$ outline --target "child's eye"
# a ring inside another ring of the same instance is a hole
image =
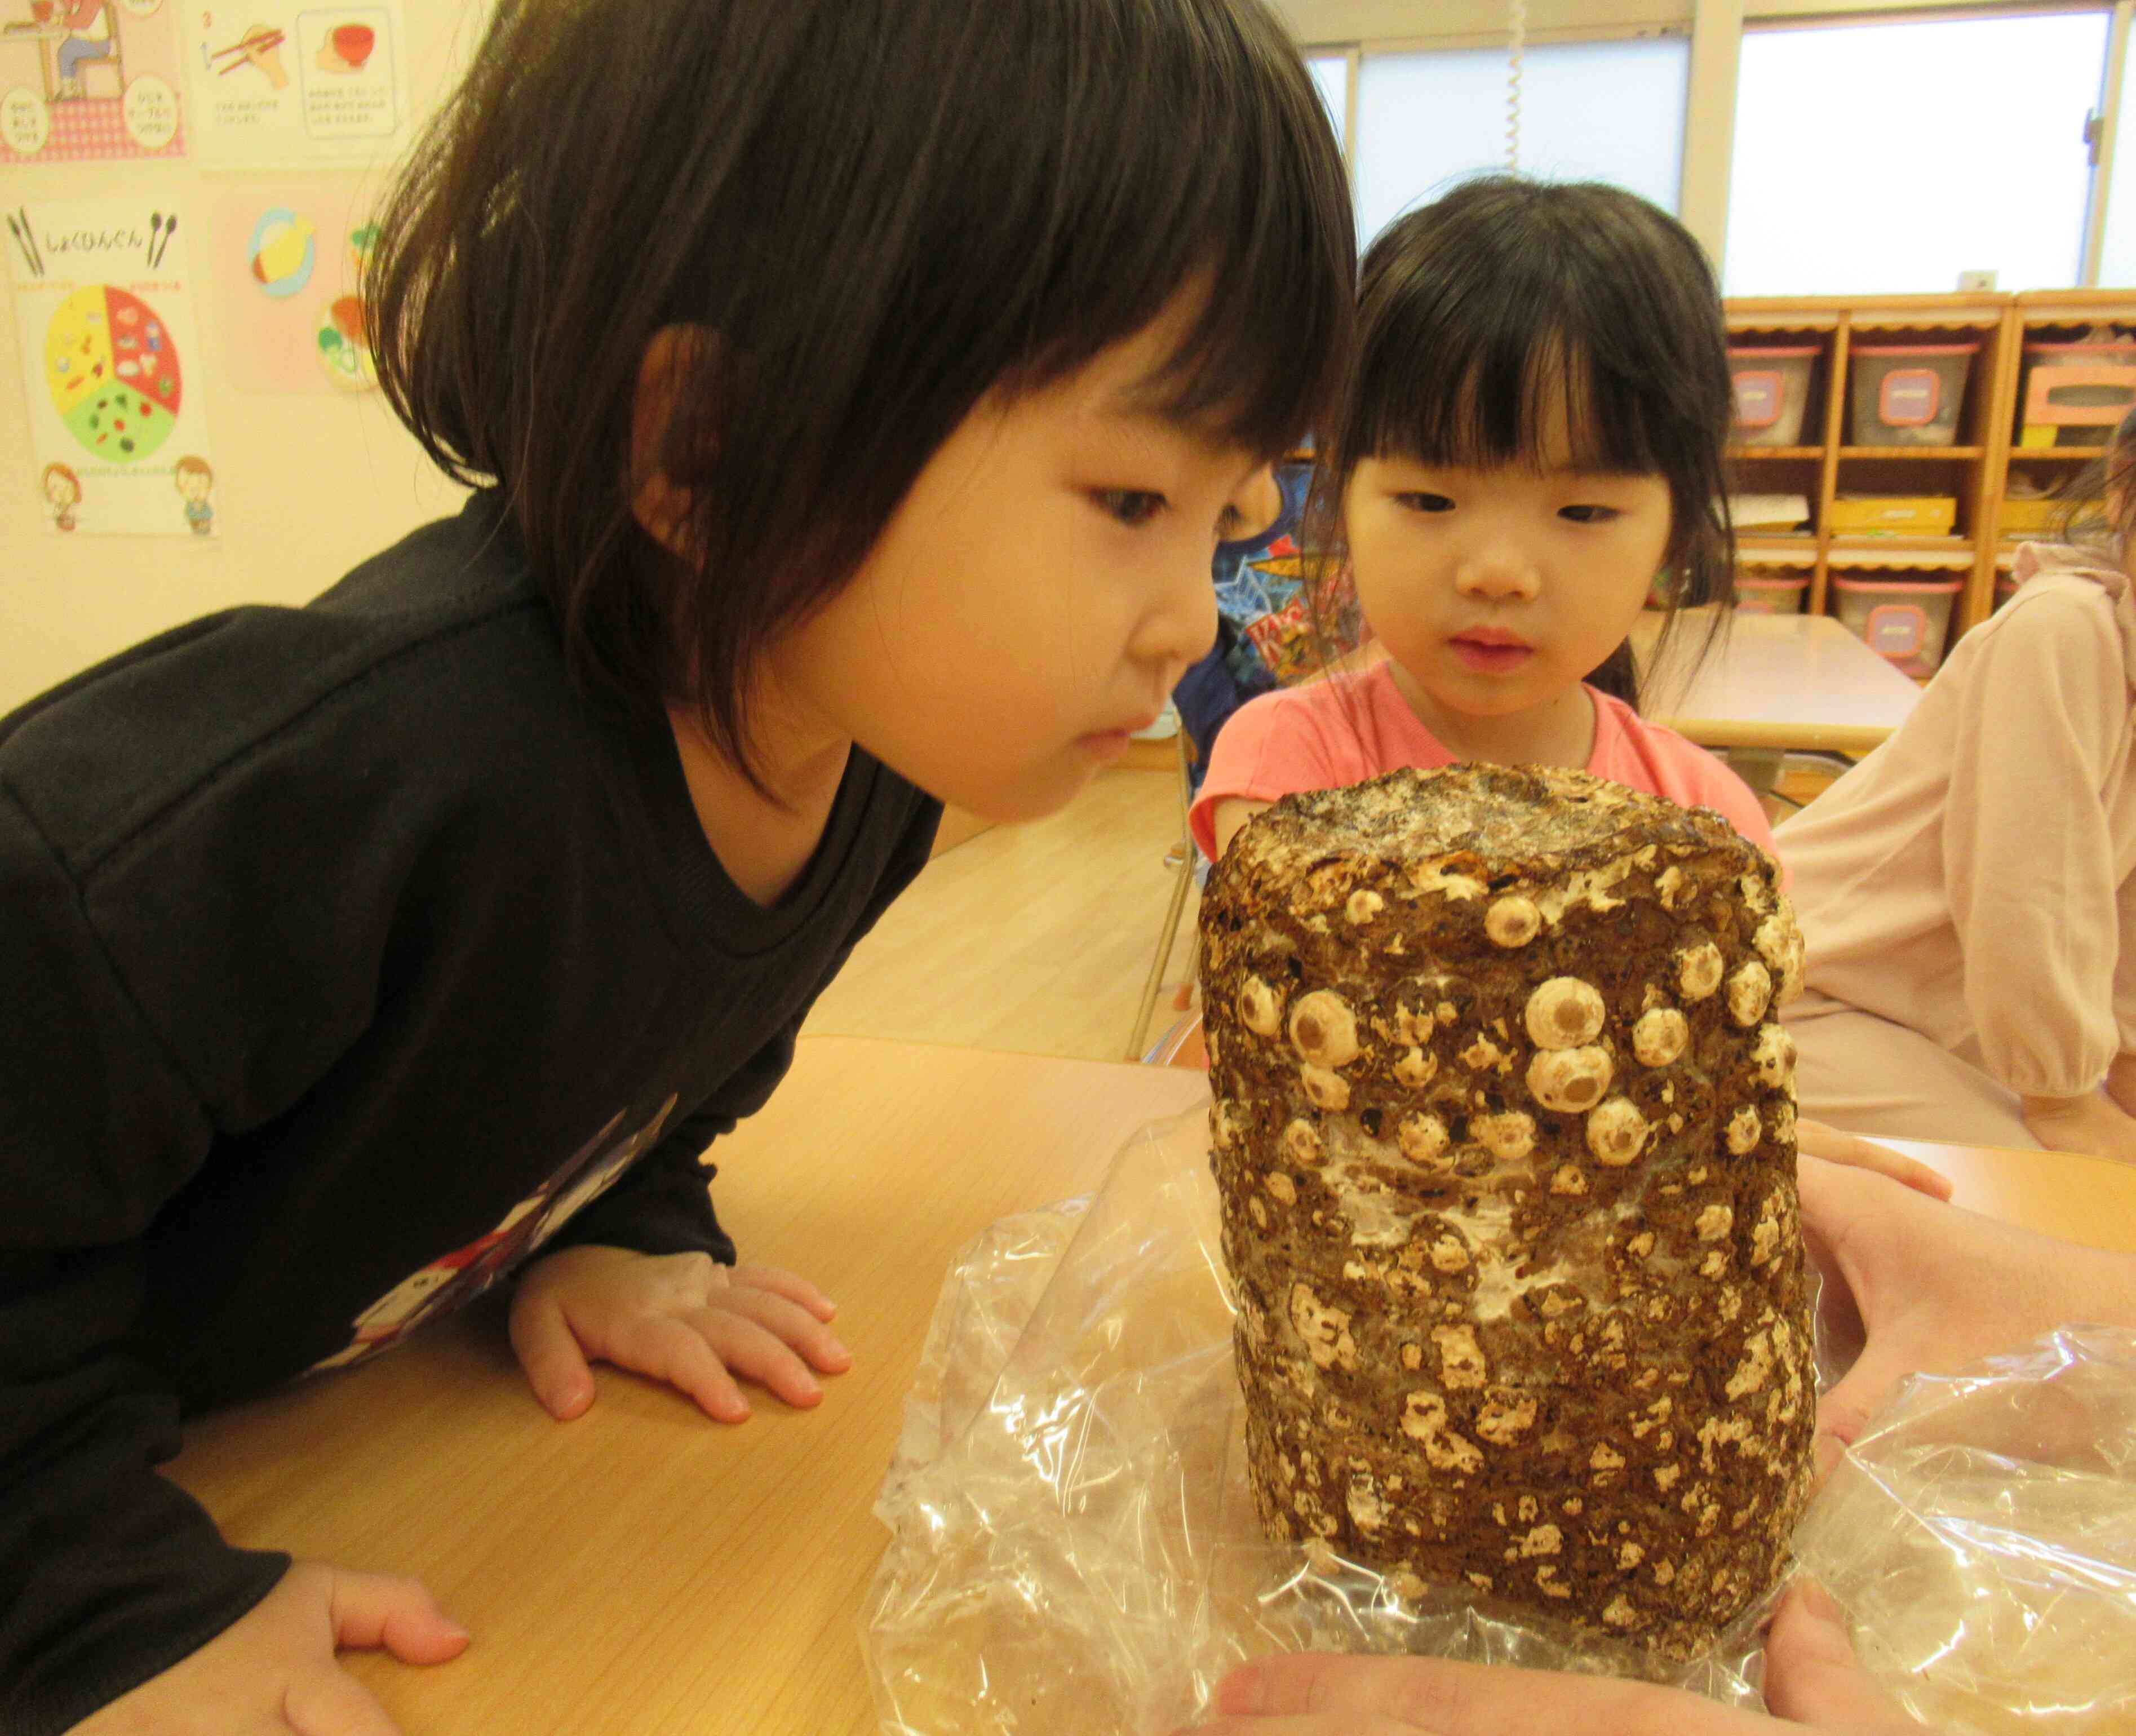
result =
[[[1618,509],[1604,506],[1590,504],[1577,504],[1561,508],[1559,516],[1577,523],[1600,523],[1610,522],[1623,515]]]
[[[1396,497],[1400,503],[1414,511],[1435,513],[1449,512],[1454,509],[1455,503],[1451,498],[1440,494],[1426,492],[1408,492]]]
[[[1092,498],[1101,511],[1128,528],[1138,528],[1150,522],[1161,513],[1168,503],[1163,494],[1146,490],[1103,489],[1092,491]]]

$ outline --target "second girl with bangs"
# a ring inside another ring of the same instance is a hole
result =
[[[1365,257],[1359,300],[1359,350],[1342,409],[1314,480],[1310,540],[1349,567],[1372,642],[1331,680],[1263,696],[1235,714],[1218,737],[1193,817],[1197,841],[1213,857],[1255,811],[1294,790],[1341,786],[1399,768],[1473,761],[1570,765],[1687,805],[1716,807],[1751,840],[1770,849],[1770,825],[1748,786],[1712,755],[1640,717],[1629,632],[1658,580],[1666,601],[1665,638],[1684,606],[1720,605],[1708,639],[1733,600],[1733,560],[1723,473],[1733,408],[1723,318],[1712,271],[1691,236],[1668,214],[1620,188],[1489,176],[1473,181],[1383,231]]]

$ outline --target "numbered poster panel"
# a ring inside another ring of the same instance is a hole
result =
[[[212,164],[260,167],[325,162],[379,162],[397,155],[409,134],[402,0],[370,0],[370,3],[321,5],[312,0],[190,0],[184,8],[185,57],[196,156]]]
[[[36,490],[48,531],[57,535],[126,533],[210,538],[216,534],[216,471],[207,432],[187,264],[188,227],[167,207],[147,198],[27,204],[8,211],[9,258],[32,436],[12,485]]]
[[[0,165],[182,157],[187,153],[181,95],[185,82],[179,27],[180,0],[0,0]]]

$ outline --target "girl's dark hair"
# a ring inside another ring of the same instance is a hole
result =
[[[1472,180],[1391,225],[1372,242],[1362,266],[1358,354],[1337,427],[1315,484],[1313,541],[1339,550],[1341,501],[1361,460],[1401,457],[1432,465],[1481,469],[1539,463],[1547,421],[1561,402],[1578,466],[1665,477],[1672,503],[1664,637],[1683,605],[1733,605],[1735,563],[1724,461],[1734,413],[1724,318],[1712,270],[1695,239],[1677,220],[1634,194],[1603,183],[1550,183],[1497,173]],[[1637,708],[1638,683],[1628,641],[1588,679]],[[1709,632],[1726,625],[1725,606]]]
[[[2066,481],[2053,496],[2059,504],[2055,535],[2062,542],[2095,548],[2123,542],[2136,531],[2136,411],[2132,411],[2119,422],[2103,452]],[[2114,514],[2112,495],[2120,494],[2119,517]],[[2022,457],[2020,450],[2013,450],[2012,458]]]
[[[1144,327],[1183,290],[1201,296],[1199,319],[1150,387],[1152,406],[1260,455],[1279,454],[1333,407],[1353,314],[1354,242],[1340,152],[1299,56],[1258,0],[502,0],[469,75],[422,137],[385,211],[367,284],[381,386],[429,454],[459,480],[498,483],[532,564],[552,594],[573,673],[642,712],[676,703],[695,710],[714,743],[755,780],[745,689],[765,644],[843,586],[938,445],[987,393],[1041,387]],[[661,551],[629,510],[643,475],[627,475],[634,401],[648,343],[665,327],[684,328],[659,471],[688,493],[685,562]]]

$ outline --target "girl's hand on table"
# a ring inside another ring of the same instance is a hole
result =
[[[1866,1169],[1890,1177],[1935,1199],[1946,1202],[1953,1197],[1954,1184],[1942,1173],[1886,1146],[1813,1120],[1801,1119],[1797,1123],[1797,1145],[1800,1155]]]
[[[340,1649],[386,1649],[404,1663],[427,1665],[447,1661],[463,1651],[469,1636],[443,1614],[425,1588],[412,1578],[341,1570],[320,1563],[298,1562],[248,1614],[197,1651],[73,1727],[70,1736],[398,1736],[398,1729],[376,1700],[337,1664]]]
[[[1765,1698],[1774,1717],[1722,1707],[1681,1690],[1614,1679],[1423,1659],[1303,1655],[1264,1660],[1231,1674],[1216,1690],[1216,1718],[1195,1729],[1198,1736],[1537,1736],[1537,1733],[1577,1730],[1580,1736],[1779,1736],[1783,1728],[1844,1736],[1924,1736],[1924,1730],[1884,1695],[1856,1660],[1842,1615],[1822,1590],[1799,1585],[1783,1606],[1768,1638]]]
[[[836,1306],[813,1286],[794,1274],[768,1267],[726,1267],[701,1252],[654,1257],[611,1247],[582,1245],[536,1261],[522,1278],[510,1311],[510,1337],[536,1396],[558,1421],[583,1414],[595,1394],[589,1363],[595,1359],[664,1383],[691,1396],[714,1420],[740,1423],[751,1413],[735,1376],[750,1378],[796,1408],[818,1403],[823,1390],[810,1370],[837,1374],[850,1367],[851,1355],[828,1328]]]

